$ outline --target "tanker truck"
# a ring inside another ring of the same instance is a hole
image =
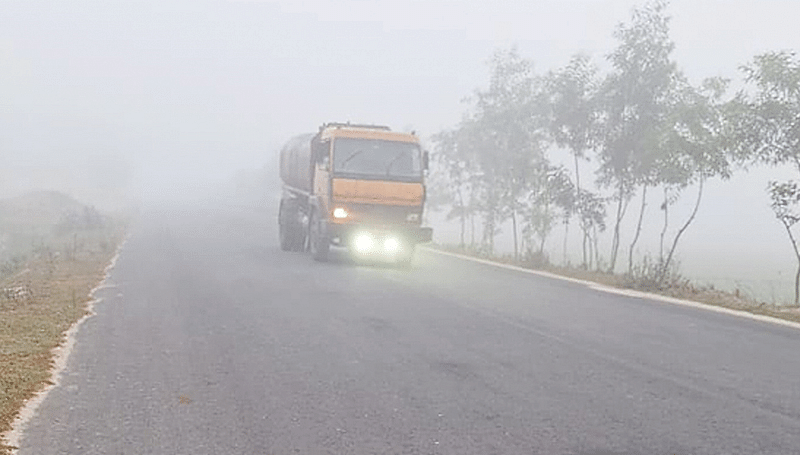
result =
[[[419,139],[415,134],[395,132],[384,126],[343,123],[328,123],[321,126],[317,133],[297,136],[288,141],[280,151],[280,174],[283,186],[278,218],[280,247],[285,251],[310,251],[315,260],[326,261],[331,246],[347,248],[354,255],[363,257],[376,256],[403,264],[410,264],[417,244],[431,242],[432,228],[422,226],[426,190],[424,178],[428,165],[428,154],[421,149]]]

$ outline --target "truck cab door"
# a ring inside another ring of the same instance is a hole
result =
[[[312,152],[314,157],[313,174],[313,192],[319,206],[320,211],[325,220],[329,211],[328,203],[330,198],[331,166],[331,140],[326,141],[312,141]]]

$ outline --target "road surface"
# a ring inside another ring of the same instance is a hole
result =
[[[150,212],[133,229],[92,317],[83,325],[59,386],[50,393],[25,430],[20,455],[73,454],[572,454],[579,455],[646,454],[800,454],[800,330],[692,308],[604,293],[579,284],[535,276],[421,250],[411,270],[355,263],[336,253],[329,263],[316,263],[307,255],[279,251],[274,211],[231,206],[217,209],[177,209]]]

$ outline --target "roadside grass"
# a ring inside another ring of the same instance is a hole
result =
[[[123,236],[123,227],[106,218],[103,222],[90,226],[64,227],[63,223],[49,226],[51,220],[14,220],[37,234],[37,242],[12,245],[18,260],[0,276],[0,434],[6,436],[24,403],[50,383],[54,359],[54,349],[65,341],[65,332],[88,311],[89,293],[104,279],[104,269],[112,258]],[[0,455],[10,454],[12,449],[4,438],[0,442]],[[7,223],[10,218],[7,211],[4,219]],[[15,238],[26,238],[24,234]]]
[[[559,266],[548,264],[517,261],[511,255],[489,256],[452,244],[429,244],[432,248],[460,254],[494,262],[512,265],[532,270],[536,270],[622,289],[628,289],[656,294],[734,310],[796,322],[800,322],[800,309],[796,306],[771,304],[757,300],[738,290],[732,292],[718,289],[713,286],[693,283],[673,272],[666,284],[659,287],[653,286],[649,281],[638,276],[619,274],[613,274],[576,267]]]

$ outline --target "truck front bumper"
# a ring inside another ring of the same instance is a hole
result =
[[[392,226],[327,223],[327,236],[330,241],[336,245],[345,246],[350,246],[356,237],[360,235],[366,233],[377,238],[382,238],[395,237],[402,243],[408,245],[416,245],[422,243],[432,242],[432,228],[428,227],[410,226]]]

